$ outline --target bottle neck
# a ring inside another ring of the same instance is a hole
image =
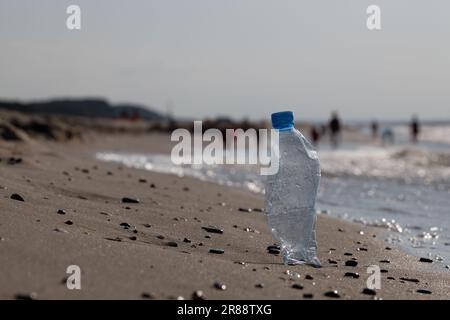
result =
[[[294,127],[293,125],[287,125],[285,126],[281,126],[274,129],[278,130],[280,132],[284,132],[291,131],[295,128]]]

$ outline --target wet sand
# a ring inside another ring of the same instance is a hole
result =
[[[166,135],[109,135],[101,134],[86,142],[59,143],[41,140],[18,143],[0,141],[0,298],[75,299],[133,299],[152,298],[161,299],[192,298],[200,290],[204,299],[449,299],[450,275],[433,269],[434,263],[427,263],[389,246],[382,239],[382,230],[350,223],[320,214],[317,222],[318,252],[323,268],[282,265],[280,255],[268,253],[267,247],[274,244],[264,218],[262,196],[193,179],[137,170],[95,160],[93,155],[98,149],[155,152],[167,152],[171,149]],[[82,269],[81,290],[68,290],[65,282],[68,265],[77,265]],[[378,265],[381,269],[381,290],[365,291],[368,265]],[[137,199],[140,203],[123,203],[123,197]]]

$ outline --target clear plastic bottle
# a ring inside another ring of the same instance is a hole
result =
[[[317,247],[315,231],[316,216],[315,209],[315,204],[321,172],[317,153],[309,142],[299,131],[294,128],[294,119],[292,111],[272,113],[272,126],[279,131],[279,138],[278,147],[273,148],[272,152],[278,152],[279,168],[276,174],[267,176],[265,191],[265,209],[270,229],[276,241],[280,244],[284,263],[289,265],[302,264],[309,264],[315,266],[320,266],[320,262],[316,255]]]

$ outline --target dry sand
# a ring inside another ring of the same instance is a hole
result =
[[[387,249],[379,230],[350,223],[323,215],[318,216],[318,254],[324,268],[282,265],[280,256],[267,253],[266,246],[273,244],[263,212],[243,212],[238,208],[260,208],[264,205],[262,196],[197,180],[125,168],[116,164],[99,162],[92,155],[97,150],[128,150],[152,152],[168,152],[167,137],[158,135],[138,136],[98,135],[94,141],[62,143],[43,141],[31,141],[24,143],[0,142],[0,299],[11,299],[21,296],[42,299],[141,299],[144,295],[159,299],[191,298],[194,291],[201,290],[206,299],[302,299],[311,295],[316,299],[327,299],[324,293],[337,289],[340,299],[449,299],[450,275],[433,270],[433,264],[419,262],[419,258],[410,256],[395,248]],[[366,270],[369,265],[379,265],[384,271],[381,275],[381,287],[374,296],[362,293],[368,276]],[[65,283],[67,266],[76,264],[82,269],[81,290],[68,290]],[[201,228],[211,225],[223,230],[223,234],[210,233]],[[139,198],[139,204],[121,203],[123,197]],[[358,263],[356,267],[345,266],[345,261],[355,258]],[[23,197],[25,202],[9,199],[15,192]],[[22,162],[14,164],[7,163],[10,157],[21,158]],[[359,279],[343,276],[348,272],[359,273]],[[223,254],[208,253],[212,248],[225,250]],[[226,285],[226,290],[214,288],[215,282]],[[419,289],[428,290],[432,294],[418,293]],[[120,223],[128,223],[132,228],[125,229]],[[66,214],[57,214],[58,210],[64,210]]]

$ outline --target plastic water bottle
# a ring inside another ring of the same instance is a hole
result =
[[[317,247],[315,229],[316,218],[315,209],[315,203],[321,174],[318,156],[311,144],[299,131],[294,128],[294,119],[292,111],[272,113],[272,126],[279,131],[279,139],[278,146],[271,149],[276,153],[278,149],[279,169],[276,174],[267,176],[265,191],[265,209],[270,229],[275,239],[280,244],[284,263],[289,265],[302,264],[308,264],[320,267],[320,262],[316,255]]]

